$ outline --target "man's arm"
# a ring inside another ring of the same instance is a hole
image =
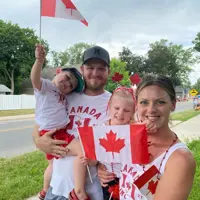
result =
[[[68,149],[59,145],[66,144],[68,143],[62,140],[56,140],[52,139],[52,135],[56,132],[56,129],[50,131],[46,133],[42,136],[41,137],[38,130],[39,128],[39,126],[35,125],[34,128],[32,135],[32,137],[37,148],[46,153],[48,153],[58,157],[63,157],[67,155]]]
[[[34,142],[36,144],[36,140],[40,138],[40,135],[38,130],[39,130],[39,126],[37,125],[34,126],[34,130],[33,129],[32,138],[33,138]],[[37,145],[36,146],[37,146]]]
[[[192,187],[195,171],[196,166],[195,161],[191,153],[191,152],[182,149],[175,152],[174,152],[167,162],[166,167],[164,174],[158,184],[154,198],[154,200],[183,200],[187,200],[188,197]]]
[[[36,45],[35,53],[35,57],[36,59],[31,71],[31,79],[33,87],[39,90],[41,90],[42,84],[41,79],[41,75],[42,67],[44,63],[46,54],[44,47],[42,45],[38,44],[39,45]]]

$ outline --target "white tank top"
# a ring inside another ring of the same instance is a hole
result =
[[[155,193],[156,187],[159,181],[158,178],[160,176],[164,173],[165,167],[168,160],[172,153],[178,149],[186,149],[189,151],[188,147],[183,143],[179,142],[169,148],[169,150],[166,155],[165,154],[165,152],[149,164],[142,166],[137,164],[127,165],[123,165],[122,168],[120,178],[120,200],[152,200]],[[158,172],[159,167],[160,169],[160,175]],[[162,166],[160,167],[161,162],[162,162]],[[164,154],[165,156],[163,161]]]

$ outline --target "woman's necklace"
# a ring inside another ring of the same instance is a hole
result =
[[[160,180],[160,176],[159,178],[161,168],[164,160],[165,160],[166,156],[169,151],[170,148],[177,142],[178,138],[178,137],[174,132],[175,137],[172,142],[171,144],[168,148],[164,153],[164,155],[160,163],[158,171],[159,171],[159,174],[157,175],[157,179]],[[148,147],[152,145],[151,141],[148,142]],[[143,165],[143,170],[145,173],[145,165]],[[152,156],[151,153],[150,156]]]

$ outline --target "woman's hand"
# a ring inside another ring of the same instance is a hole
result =
[[[149,120],[146,120],[138,122],[146,125],[147,134],[148,133],[154,133],[158,131],[158,127],[150,121]]]
[[[158,131],[158,130],[157,126],[152,123],[148,121],[145,121],[146,127],[147,132],[150,133],[154,133]]]
[[[97,167],[97,173],[100,180],[101,185],[104,187],[108,186],[108,184],[105,184],[115,179],[116,176],[114,176],[116,175],[110,172],[108,172],[106,168],[103,164],[99,163]]]

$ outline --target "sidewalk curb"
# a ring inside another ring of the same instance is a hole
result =
[[[196,115],[198,116],[195,116],[190,119],[180,123],[175,126],[172,127],[172,132],[173,130],[176,134],[177,132],[178,137],[185,143],[191,142],[193,140],[199,140],[200,138],[200,134],[199,130],[198,125],[200,121],[200,115]]]
[[[178,120],[171,120],[171,122],[169,124],[169,128],[172,128],[182,123],[182,121]]]
[[[35,117],[35,114],[30,114],[26,115],[20,115],[10,116],[0,117],[0,121],[17,120],[15,119],[30,119]]]
[[[40,198],[37,196],[33,196],[27,199],[25,200],[38,200]]]

